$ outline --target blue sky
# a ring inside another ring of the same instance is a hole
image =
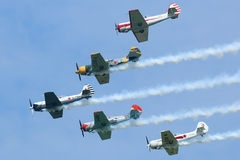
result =
[[[149,41],[139,44],[131,32],[125,34],[119,33],[117,37],[113,24],[129,21],[128,11],[132,9],[139,9],[142,15],[152,16],[166,12],[171,1],[139,1],[135,0],[129,1],[79,1],[75,0],[31,1],[27,0],[23,1],[10,0],[0,2],[0,72],[1,76],[0,91],[1,110],[0,117],[0,151],[1,159],[91,159],[154,159],[193,159],[228,159],[239,159],[239,139],[231,139],[223,141],[216,141],[179,148],[179,154],[171,157],[163,150],[149,152],[146,146],[145,135],[151,140],[160,138],[160,132],[164,130],[170,130],[174,133],[182,133],[194,130],[197,125],[198,121],[204,121],[210,128],[208,134],[221,133],[239,129],[239,112],[223,115],[217,114],[209,118],[201,117],[196,120],[191,119],[177,120],[170,123],[165,122],[157,125],[147,125],[140,127],[131,127],[112,132],[112,139],[103,142],[97,134],[87,133],[82,137],[79,128],[78,120],[85,122],[93,121],[92,112],[102,110],[108,116],[123,115],[127,114],[133,104],[138,104],[143,110],[141,117],[145,118],[155,115],[174,113],[190,110],[194,108],[205,108],[231,104],[239,99],[240,84],[222,85],[210,89],[187,91],[180,93],[172,93],[161,96],[151,96],[146,98],[129,100],[111,103],[99,104],[82,107],[76,107],[70,110],[64,110],[64,118],[53,120],[49,113],[45,112],[41,113],[35,111],[33,119],[29,108],[29,98],[34,102],[42,101],[44,92],[52,91],[59,95],[71,95],[80,93],[84,84],[91,84],[95,90],[95,99],[124,91],[134,91],[151,87],[189,82],[207,78],[213,78],[223,73],[234,74],[239,70],[240,54],[226,54],[221,58],[209,57],[205,60],[200,59],[176,63],[167,63],[161,66],[146,67],[142,69],[128,70],[111,74],[109,84],[99,85],[94,77],[82,77],[81,83],[75,73],[75,62],[80,66],[90,64],[90,53],[100,52],[104,58],[118,58],[126,56],[132,46],[138,47],[142,53],[141,59],[156,58],[163,56],[172,55],[231,43],[239,40],[240,34],[239,30],[240,26],[238,9],[240,2],[235,0],[228,1],[224,0],[217,1],[185,2],[177,0],[173,2],[179,5],[182,11],[178,19],[170,19],[149,28]]]

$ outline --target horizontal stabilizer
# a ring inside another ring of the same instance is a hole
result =
[[[140,117],[139,116],[142,114],[142,110],[138,105],[134,104],[134,106],[133,104],[130,112],[130,118],[136,119]]]
[[[134,62],[138,61],[138,60],[142,53],[141,52],[137,47],[131,47],[129,54],[126,56],[129,60],[129,61],[133,61]]]
[[[94,94],[94,90],[92,86],[88,84],[87,84],[83,86],[82,92],[82,96],[85,97],[90,97]]]
[[[169,6],[168,12],[168,16],[172,18],[173,19],[178,18],[178,16],[181,12],[181,8],[176,4],[175,3],[171,3]]]
[[[202,122],[199,122],[197,126],[196,133],[198,135],[202,135],[202,136],[208,132],[209,128],[206,123]]]

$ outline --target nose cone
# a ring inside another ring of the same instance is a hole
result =
[[[84,131],[86,131],[86,127],[89,126],[87,124],[83,124],[82,127]]]
[[[121,28],[119,24],[118,24],[116,28],[117,31],[118,29],[118,32],[121,32],[120,29]]]
[[[80,70],[75,71],[76,74],[86,75],[86,66],[82,66],[78,69]]]
[[[80,69],[75,72],[75,73],[79,74],[80,73],[82,75],[86,75],[86,66],[82,66],[79,68]]]

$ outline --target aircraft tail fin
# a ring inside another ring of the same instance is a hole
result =
[[[92,97],[93,93],[94,95],[94,90],[92,86],[88,84],[85,84],[83,87],[82,92],[82,96],[87,98]]]
[[[171,3],[169,6],[167,13],[168,13],[168,17],[170,17],[172,19],[178,18],[178,16],[181,12],[181,8],[176,4],[175,3]]]
[[[133,61],[134,62],[138,61],[140,56],[141,56],[141,51],[136,47],[131,47],[130,51],[128,55],[125,57],[129,59],[129,61]]]
[[[208,132],[209,128],[206,123],[202,122],[199,122],[195,131],[196,135],[201,135],[202,136],[207,133],[205,132]]]
[[[141,109],[138,105],[134,104],[134,106],[133,104],[131,110],[129,114],[130,114],[130,118],[136,119],[139,118],[142,113],[142,107]]]

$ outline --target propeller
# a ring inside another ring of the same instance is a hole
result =
[[[76,65],[77,71],[74,73],[77,73],[79,75],[79,79],[81,82],[81,77],[80,72],[81,71],[77,72],[79,69],[77,62]]]
[[[33,108],[31,100],[29,98],[30,108],[29,108],[32,112],[32,117],[34,117],[33,112]]]
[[[117,36],[118,34],[118,27],[116,23],[115,24],[115,28]]]
[[[82,135],[84,138],[84,130],[82,126],[81,121],[79,119],[80,129],[82,131]]]
[[[147,146],[150,152],[151,151],[151,147],[150,149],[151,145],[150,145],[147,137],[146,135]]]

